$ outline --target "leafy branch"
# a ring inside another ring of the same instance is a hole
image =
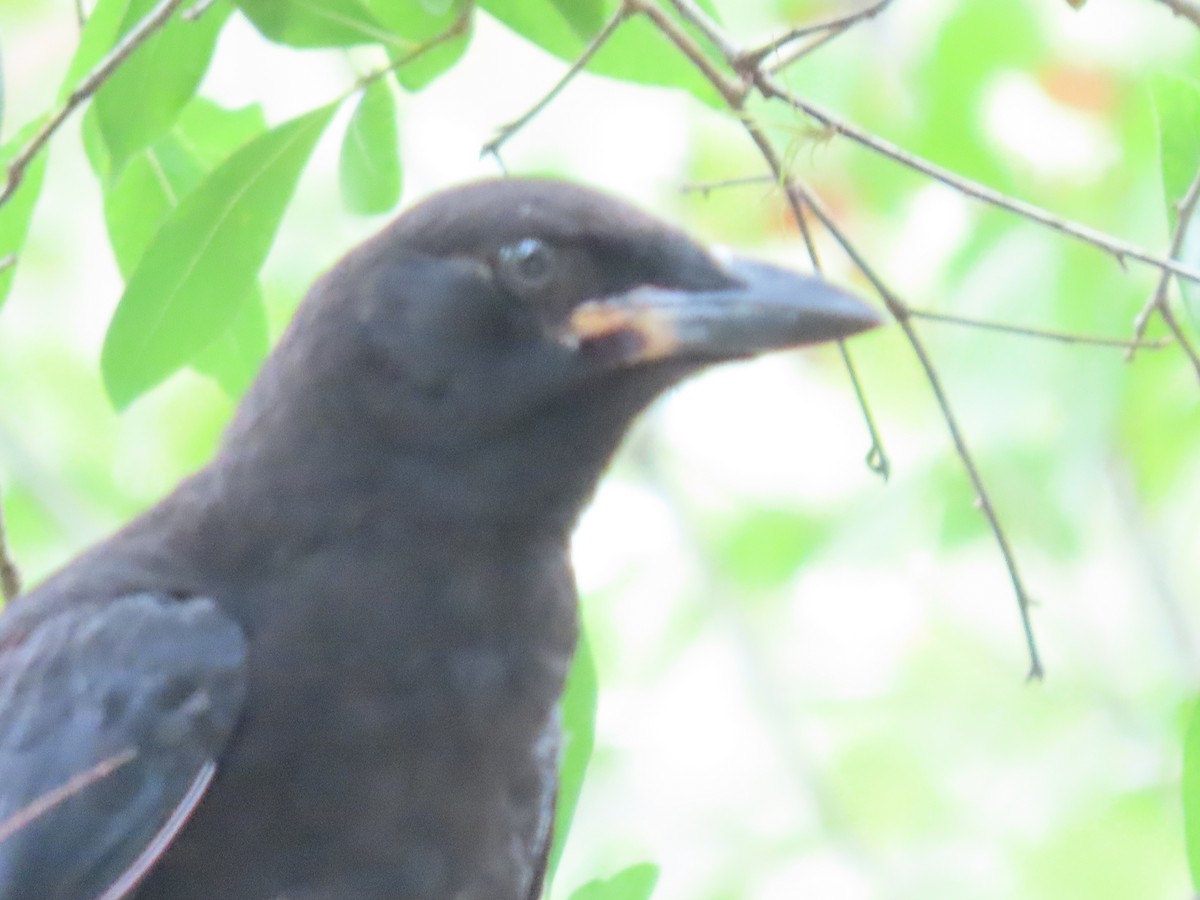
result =
[[[167,24],[173,14],[186,0],[163,0],[128,32],[70,93],[59,107],[34,134],[9,163],[4,187],[0,194],[0,207],[4,206],[20,187],[29,166],[72,113],[92,97],[141,45]]]

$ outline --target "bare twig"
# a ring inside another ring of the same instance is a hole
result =
[[[1027,679],[1040,680],[1044,673],[1030,619],[1031,601],[1019,571],[1014,553],[966,441],[934,363],[912,323],[910,308],[887,287],[837,225],[819,200],[799,183],[793,182],[789,187],[802,195],[805,203],[839,244],[880,295],[897,320],[915,354],[941,410],[953,443],[977,498],[978,505],[988,523],[1002,555],[1016,597],[1030,660]]]
[[[518,118],[499,127],[496,135],[481,148],[481,157],[492,156],[503,170],[504,167],[500,155],[500,149],[510,138],[551,103],[558,95],[588,64],[597,52],[616,30],[632,14],[628,6],[622,5],[589,44],[579,58],[575,60],[562,77],[535,105]]]
[[[0,274],[2,274],[9,269],[16,265],[18,258],[15,253],[12,253],[0,258]]]
[[[705,197],[714,191],[737,187],[761,186],[768,185],[778,187],[774,177],[762,175],[753,175],[708,181],[684,183],[679,190],[684,193],[698,193]]]
[[[879,14],[892,0],[880,0],[875,4],[865,8],[858,13],[849,15],[840,20],[830,20],[838,23],[837,27],[832,27],[803,44],[797,44],[774,58],[769,65],[760,66],[767,73],[774,75],[788,68],[798,61],[830,43],[852,27]]]
[[[800,183],[789,178],[774,148],[749,118],[741,117],[748,133],[761,150],[771,169],[773,178],[784,186],[795,210],[800,202],[813,213],[875,289],[899,324],[920,364],[942,413],[956,450],[976,494],[978,505],[985,517],[1000,550],[1015,593],[1030,660],[1028,679],[1042,679],[1043,670],[1030,616],[1031,601],[1018,568],[1010,543],[976,465],[936,368],[913,324],[908,306],[891,291],[832,218],[819,199]],[[661,30],[692,62],[704,55],[688,34],[662,13],[654,19]],[[704,16],[694,17],[696,12],[691,0],[668,0],[687,21],[711,39],[710,32],[716,27]],[[756,69],[755,82],[764,93],[795,105],[788,93],[781,88],[772,88],[770,95],[761,85],[770,81]],[[712,43],[724,48],[731,47],[730,41],[723,38]],[[727,59],[731,67],[736,56]],[[723,81],[714,85],[721,91]]]
[[[1152,340],[1111,338],[997,322],[930,310],[917,309],[909,307],[908,312],[914,318],[979,329],[1070,344],[1120,348],[1157,350],[1172,345],[1169,339]]]
[[[110,775],[118,769],[132,761],[138,755],[134,748],[127,748],[106,758],[87,769],[71,777],[61,785],[46,792],[0,823],[0,844],[29,824],[94,783]]]
[[[867,400],[865,392],[855,366],[844,341],[838,340],[838,347],[870,435],[871,445],[865,457],[867,467],[881,477],[885,482],[889,480],[891,471],[890,459],[887,455],[882,442],[882,438]]]
[[[1189,20],[1198,27],[1200,27],[1200,4],[1193,0],[1159,0],[1159,2],[1169,8],[1175,15],[1180,16]]]
[[[1155,255],[1141,247],[1085,225],[1074,222],[1012,197],[938,166],[794,94],[760,67],[738,70],[752,81],[763,97],[777,99],[802,112],[823,126],[875,152],[939,182],[965,195],[1020,216],[1103,250],[1122,263],[1127,259],[1133,259],[1200,283],[1200,270],[1171,259]],[[746,55],[690,0],[669,0],[679,13],[725,55],[727,64],[735,70]],[[626,1],[650,15],[659,27],[679,45],[666,28],[681,34],[695,47],[689,36],[679,30],[672,21],[645,0]],[[713,69],[711,62],[701,52],[699,61],[684,47],[679,46],[725,96],[725,77],[718,72],[715,80],[710,74]]]
[[[466,0],[456,17],[445,29],[389,61],[388,65],[381,67],[358,78],[355,86],[347,95],[368,86],[383,77],[406,66],[435,48],[465,33],[471,22],[475,7],[475,0]]]
[[[9,201],[21,184],[27,168],[74,110],[90,98],[119,68],[140,45],[165,25],[175,11],[186,0],[163,0],[120,40],[116,46],[109,52],[69,95],[58,110],[42,126],[19,153],[9,162],[6,185],[0,195],[0,208]]]
[[[84,7],[83,0],[74,0],[74,5],[78,28],[82,30],[87,21],[87,16]]]
[[[2,506],[0,506],[0,598],[5,602],[12,600],[20,593],[21,581],[18,569],[8,549]]]
[[[1156,309],[1186,354],[1200,378],[1200,358],[1176,320],[1169,306],[1168,295],[1171,273],[1163,270],[1152,294],[1135,319],[1134,326],[1134,342],[1139,341],[1144,335],[1150,319]],[[1200,170],[1183,196],[1177,203],[1177,220],[1168,255],[1174,258],[1180,255],[1200,198]],[[1132,360],[1136,344],[1127,351],[1126,360]]]
[[[800,39],[814,35],[837,36],[862,21],[872,18],[890,4],[891,0],[877,0],[858,11],[833,17],[797,28],[757,48],[745,51],[737,58],[737,66],[740,70],[755,69],[769,56],[776,54],[786,46]],[[776,71],[783,66],[773,62],[770,71]]]
[[[632,11],[643,13],[652,20],[662,33],[677,46],[733,109],[741,111],[748,87],[739,80],[732,79],[726,76],[700,47],[691,36],[681,30],[674,21],[651,0],[624,0],[624,6]],[[686,16],[704,34],[706,38],[720,49],[727,62],[733,46],[718,28],[689,0],[671,0],[672,4],[687,11]]]
[[[785,69],[828,44],[842,34],[842,30],[826,31],[804,44],[798,44],[776,58],[769,66],[765,66],[764,71],[770,74],[775,74]]]
[[[761,74],[756,77],[756,83],[764,96],[776,98],[811,117],[822,125],[859,144],[945,185],[960,193],[1012,213],[1105,251],[1121,263],[1130,258],[1200,283],[1200,269],[1151,253],[1143,248],[1098,230],[1064,218],[949,171],[901,148],[797,96],[771,77]]]
[[[783,164],[773,145],[751,117],[744,114],[745,90],[722,79],[714,84],[735,111],[747,132],[780,182],[786,177]],[[867,466],[886,480],[890,474],[890,462],[851,358],[842,345],[842,355],[871,438],[871,445],[866,456]],[[708,63],[703,51],[684,31],[657,9],[649,7],[647,11],[666,35],[686,57],[699,67]],[[801,202],[795,192],[787,190],[785,194],[815,270],[819,272],[822,268]],[[713,33],[714,26],[704,17],[702,22],[692,22],[718,46],[727,46],[728,42],[720,35]],[[685,17],[691,15],[694,7],[689,0],[671,0]]]
[[[809,256],[816,271],[821,271],[822,267],[803,207],[794,193],[785,190],[785,195],[803,239]],[[784,173],[784,167],[772,143],[753,121],[743,116],[742,121],[748,134],[756,145],[773,172]]]

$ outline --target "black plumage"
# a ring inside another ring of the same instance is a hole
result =
[[[648,402],[688,374],[718,361],[850,335],[878,323],[869,307],[818,280],[735,259],[719,259],[675,230],[603,194],[555,181],[513,179],[478,183],[434,196],[349,254],[314,286],[242,403],[214,460],[149,511],[14,602],[0,621],[0,824],[0,898],[10,900],[241,898],[245,899],[523,900],[538,896],[551,824],[558,745],[557,705],[576,640],[576,597],[567,551],[571,528],[629,423]]]

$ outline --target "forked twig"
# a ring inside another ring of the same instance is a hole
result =
[[[795,94],[784,86],[761,66],[738,69],[738,61],[746,56],[692,0],[667,0],[684,19],[702,33],[725,56],[727,64],[751,81],[765,98],[779,100],[808,116],[829,130],[965,195],[1010,212],[1103,250],[1123,264],[1126,259],[1134,259],[1157,268],[1169,270],[1181,276],[1200,283],[1200,269],[1152,253],[1139,246],[1049,212],[1034,205],[1014,198],[943,168],[876,135]],[[655,18],[661,29],[664,24],[678,32],[674,22],[667,17]]]
[[[1030,617],[1031,602],[1007,536],[969,448],[936,368],[913,324],[908,306],[890,290],[836,223],[817,197],[800,183],[789,178],[773,148],[753,123],[743,117],[743,123],[768,162],[774,178],[784,186],[795,210],[799,205],[797,198],[813,213],[877,292],[899,324],[915,354],[941,410],[955,448],[975,492],[980,510],[984,515],[1000,550],[1015,593],[1030,661],[1027,678],[1040,681],[1044,673]],[[653,17],[663,32],[682,53],[698,66],[704,55],[689,34],[662,14]],[[694,20],[689,17],[697,12],[690,0],[669,0],[685,18],[709,38],[715,26],[704,16]],[[715,45],[730,48],[729,40],[712,40]],[[732,65],[734,56],[726,60]]]
[[[1153,292],[1135,319],[1134,326],[1134,345],[1127,351],[1126,360],[1132,360],[1137,344],[1144,335],[1150,319],[1156,310],[1185,352],[1200,379],[1200,356],[1185,336],[1168,303],[1168,291],[1172,273],[1163,270]],[[1200,171],[1199,171],[1177,205],[1177,219],[1168,254],[1174,259],[1180,255],[1200,198]]]
[[[855,12],[840,15],[792,29],[787,33],[754,49],[744,51],[739,60],[739,68],[757,68],[766,57],[777,53],[786,46],[802,38],[827,32],[842,32],[862,21],[873,17],[883,10],[892,0],[878,0]]]

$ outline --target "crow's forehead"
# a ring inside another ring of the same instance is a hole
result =
[[[673,243],[685,239],[682,233],[620,200],[577,185],[552,180],[513,178],[479,182],[433,195],[404,214],[391,228],[392,238],[419,250],[439,255],[482,252],[529,236],[555,242],[585,243],[594,242],[608,245]]]

